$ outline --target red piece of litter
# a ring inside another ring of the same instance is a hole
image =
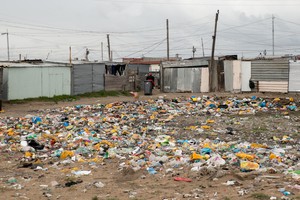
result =
[[[191,182],[192,182],[192,179],[181,177],[174,177],[174,180],[177,181]]]

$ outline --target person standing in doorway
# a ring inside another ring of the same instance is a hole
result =
[[[151,74],[153,73],[149,73],[147,77],[146,76],[146,80],[151,81],[152,85],[152,90],[154,88],[155,84],[154,80],[155,82],[155,77]]]

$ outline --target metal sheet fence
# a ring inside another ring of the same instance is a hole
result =
[[[73,66],[72,73],[72,93],[73,95],[82,94],[90,92],[97,92],[103,90],[104,90],[104,80],[105,68],[105,64],[101,63],[90,63],[92,64],[86,63],[88,64],[78,64]]]
[[[287,60],[255,60],[257,61],[252,61],[251,66],[251,80],[256,81],[288,81],[289,73],[289,61]]]
[[[195,68],[164,68],[163,71],[163,91],[166,92],[192,92],[194,93],[201,92],[201,68]]]

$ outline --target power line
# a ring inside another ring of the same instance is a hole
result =
[[[281,21],[285,22],[299,26],[300,26],[300,24],[298,23],[287,20],[280,18],[276,17],[276,19]]]
[[[141,50],[135,52],[124,57],[129,57],[135,54],[143,51],[152,47],[156,45],[158,45],[162,44],[162,41],[163,43],[166,39],[166,38],[161,41],[156,43],[155,43],[152,45]]]

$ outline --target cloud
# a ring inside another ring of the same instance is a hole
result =
[[[36,58],[45,58],[51,50],[52,59],[68,59],[70,45],[75,56],[84,57],[85,48],[91,49],[91,59],[100,59],[102,41],[104,45],[104,57],[107,57],[107,42],[106,33],[110,34],[112,49],[116,58],[121,58],[129,55],[138,57],[143,55],[150,56],[166,56],[166,19],[169,19],[170,35],[170,51],[172,56],[179,54],[184,57],[192,57],[192,46],[197,48],[196,56],[202,56],[201,38],[204,43],[204,50],[206,55],[210,55],[215,14],[219,8],[220,12],[218,26],[216,49],[217,55],[226,54],[234,54],[255,56],[261,51],[266,49],[269,53],[272,49],[272,15],[275,15],[275,49],[277,54],[294,53],[299,53],[297,48],[300,44],[300,40],[296,38],[300,30],[300,25],[295,22],[299,17],[298,8],[298,2],[294,0],[267,0],[263,1],[253,0],[212,0],[208,2],[200,0],[173,1],[163,0],[159,1],[149,0],[60,0],[45,1],[31,0],[24,1],[20,0],[10,0],[1,5],[0,12],[0,33],[8,29],[10,34],[11,54],[16,60],[20,53]],[[6,40],[5,36],[0,36],[0,59],[6,59]]]

